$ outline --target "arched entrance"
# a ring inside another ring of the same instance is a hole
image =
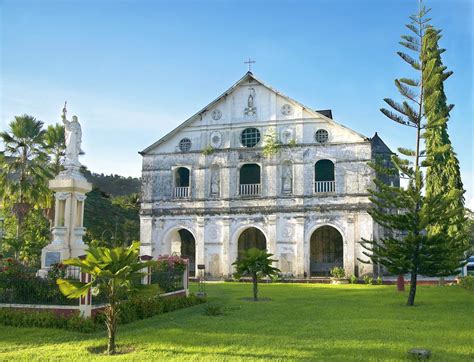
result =
[[[266,250],[266,238],[262,231],[255,227],[251,227],[244,230],[240,235],[238,241],[238,259],[244,256],[246,251],[251,248],[257,248],[261,250]]]
[[[175,254],[179,255],[184,258],[189,259],[189,270],[190,276],[195,276],[195,271],[196,267],[195,263],[196,257],[196,244],[195,239],[192,233],[185,229],[180,229],[172,233],[171,238],[171,254]]]
[[[326,225],[315,230],[311,236],[310,243],[310,276],[329,276],[330,270],[335,267],[343,267],[343,240],[342,236],[338,230],[331,226]]]

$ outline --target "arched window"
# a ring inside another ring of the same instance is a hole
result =
[[[245,164],[240,168],[239,181],[240,188],[239,193],[241,195],[259,195],[261,190],[261,175],[260,166],[257,164]]]
[[[315,193],[330,193],[335,192],[335,181],[334,164],[332,161],[324,159],[326,160],[320,160],[316,162],[315,167]]]
[[[190,182],[190,170],[185,167],[180,167],[175,170],[174,181],[174,189],[173,196],[176,198],[189,198]]]

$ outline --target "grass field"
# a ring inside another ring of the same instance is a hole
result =
[[[222,301],[225,312],[223,316],[210,317],[202,314],[203,304],[123,326],[119,328],[118,343],[126,353],[110,357],[99,354],[95,351],[105,344],[105,333],[87,335],[52,329],[0,327],[0,360],[22,359],[26,360],[63,359],[83,360],[100,359],[131,360],[205,360],[210,361],[252,359],[309,360],[405,360],[408,349],[416,347],[427,348],[432,351],[432,360],[447,361],[474,360],[474,294],[458,287],[419,287],[415,307],[405,307],[406,293],[397,293],[394,286],[287,284],[261,285],[260,296],[271,300],[255,303],[240,299],[251,296],[251,284],[221,283],[206,285],[210,301]]]

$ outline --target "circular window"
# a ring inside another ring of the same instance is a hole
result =
[[[315,140],[319,143],[324,143],[328,141],[328,133],[326,130],[320,129],[315,134]]]
[[[260,139],[260,133],[258,129],[256,128],[248,128],[241,132],[241,144],[246,147],[254,147],[259,143]]]
[[[186,152],[190,150],[191,148],[191,140],[188,138],[184,138],[180,140],[179,144],[179,148],[181,151]]]

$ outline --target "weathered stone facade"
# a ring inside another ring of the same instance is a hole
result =
[[[240,250],[250,246],[265,247],[278,260],[277,265],[284,274],[296,276],[326,275],[331,267],[342,265],[348,274],[361,274],[372,271],[371,267],[358,261],[362,254],[360,238],[372,238],[377,229],[367,211],[369,204],[367,189],[374,174],[366,163],[374,157],[374,152],[390,152],[377,136],[371,140],[333,121],[327,112],[313,111],[261,82],[249,72],[226,92],[176,129],[143,151],[143,179],[141,225],[141,253],[156,256],[161,254],[180,253],[190,257],[194,268],[203,263],[208,274],[215,277],[225,277],[233,273],[232,263],[237,259]],[[271,155],[263,155],[271,133],[275,134],[279,144]],[[373,148],[375,138],[378,149]]]

